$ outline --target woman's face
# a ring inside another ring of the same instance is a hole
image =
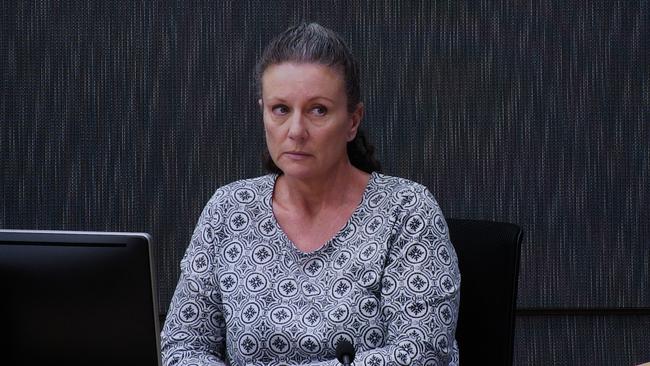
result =
[[[310,63],[292,63],[288,62],[269,66],[262,76],[262,97],[259,102],[262,108],[267,145],[271,157],[276,165],[288,176],[305,179],[322,176],[348,162],[346,146],[355,136],[363,114],[363,105],[359,104],[353,113],[348,113],[344,79],[341,72],[329,66]]]

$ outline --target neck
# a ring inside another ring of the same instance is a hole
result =
[[[348,203],[352,200],[358,200],[359,188],[363,191],[368,181],[368,174],[358,169],[348,162],[334,169],[325,176],[313,177],[309,179],[303,179],[282,175],[277,179],[273,198],[275,202],[288,209],[297,210],[308,215],[314,215],[323,209],[331,207],[338,207]]]

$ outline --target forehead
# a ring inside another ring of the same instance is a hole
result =
[[[342,74],[337,68],[325,65],[313,63],[298,63],[287,62],[269,66],[264,72],[262,76],[262,94],[264,98],[275,98],[302,97],[312,98],[320,96],[345,98],[345,84]]]

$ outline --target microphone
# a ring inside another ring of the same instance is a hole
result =
[[[342,338],[338,343],[336,347],[336,356],[339,362],[344,366],[350,366],[354,360],[355,356],[355,349],[352,343]]]

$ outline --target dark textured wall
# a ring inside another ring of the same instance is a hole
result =
[[[650,228],[650,72],[650,7],[647,1],[590,2],[544,1],[513,2],[501,1],[443,2],[425,1],[304,1],[142,2],[66,1],[0,2],[0,228],[147,231],[155,236],[161,309],[165,311],[178,275],[178,264],[203,205],[218,186],[237,179],[263,174],[258,159],[264,142],[251,74],[256,59],[270,37],[302,19],[315,20],[336,30],[346,38],[360,60],[367,113],[364,123],[377,147],[386,173],[410,178],[428,185],[449,217],[491,219],[518,223],[527,231],[522,253],[515,360],[517,364],[628,364],[650,361]]]

